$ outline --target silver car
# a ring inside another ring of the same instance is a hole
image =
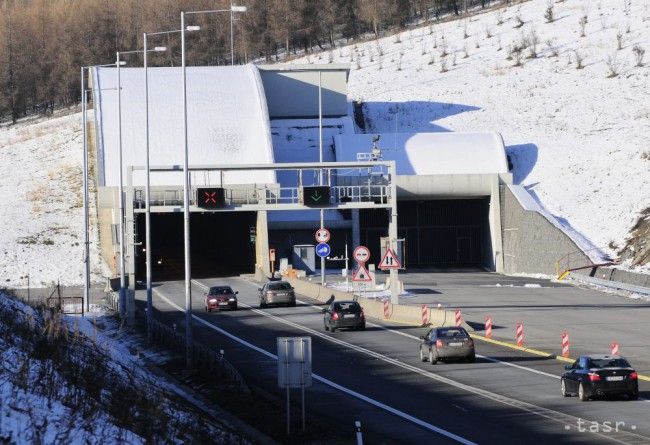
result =
[[[466,330],[461,327],[434,327],[425,335],[421,336],[422,342],[420,345],[420,357],[422,361],[428,361],[433,364],[440,360],[453,359],[463,359],[471,362],[475,362],[475,352],[474,343]]]
[[[260,293],[260,307],[265,308],[270,305],[284,304],[290,306],[296,306],[296,296],[293,287],[287,281],[272,281],[267,283],[261,288],[259,289]]]

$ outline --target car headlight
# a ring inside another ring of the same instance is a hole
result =
[[[212,299],[209,299],[209,302],[213,303],[218,301],[214,298],[210,298]]]
[[[231,302],[236,301],[236,299],[234,298],[229,298],[230,303]]]

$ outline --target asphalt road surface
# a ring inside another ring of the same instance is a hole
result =
[[[540,443],[611,443],[650,444],[650,384],[640,381],[641,401],[601,400],[581,402],[575,397],[562,398],[559,388],[559,377],[563,371],[563,363],[496,345],[475,342],[479,358],[476,363],[440,363],[436,365],[420,362],[418,353],[419,337],[426,329],[386,323],[369,318],[367,331],[338,331],[333,334],[323,330],[322,304],[299,296],[299,306],[259,309],[258,284],[236,277],[193,281],[194,340],[225,351],[227,359],[236,366],[249,383],[283,397],[285,392],[277,387],[276,338],[282,336],[312,336],[313,386],[306,390],[306,410],[343,431],[349,428],[351,442],[354,438],[354,421],[361,420],[365,443],[406,444],[436,443],[527,444]],[[157,283],[154,292],[154,306],[157,319],[184,330],[184,282]],[[205,312],[203,302],[205,286],[227,283],[239,292],[240,309],[234,312]],[[293,411],[299,410],[300,392],[292,390]],[[146,294],[139,290],[136,295],[140,305]],[[278,422],[285,422],[285,412],[278,411]]]

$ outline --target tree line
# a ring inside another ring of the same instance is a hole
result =
[[[74,105],[80,101],[80,66],[115,63],[115,52],[142,49],[142,33],[180,29],[180,11],[229,9],[231,2],[225,0],[0,0],[0,120],[16,120],[28,114],[49,114],[57,107]],[[280,61],[299,53],[318,51],[365,36],[379,37],[391,30],[404,28],[414,23],[436,20],[448,14],[460,15],[469,9],[490,7],[505,0],[238,0],[232,3],[248,7],[246,13],[234,13],[234,55],[236,63],[255,61]],[[221,65],[230,63],[230,12],[187,16],[186,25],[201,25],[201,31],[186,34],[187,65]],[[150,66],[179,66],[181,57],[180,38],[177,32],[148,38],[149,46],[167,46],[168,51],[150,54],[149,59]],[[124,58],[128,65],[141,66],[141,55],[135,54]]]

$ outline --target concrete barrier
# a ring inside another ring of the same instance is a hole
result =
[[[386,319],[395,322],[408,324],[422,326],[422,320],[421,305],[411,305],[389,304],[389,317],[385,318],[383,301],[363,298],[356,299],[362,307],[366,316],[377,319]],[[336,300],[350,300],[354,299],[354,295],[343,291],[322,287],[319,283],[315,283],[295,278],[287,278],[298,294],[323,302],[327,301],[333,295]],[[436,326],[455,326],[454,310],[449,310],[430,308],[429,325]],[[466,329],[471,330],[471,328],[464,323]]]

